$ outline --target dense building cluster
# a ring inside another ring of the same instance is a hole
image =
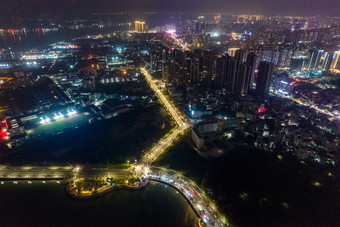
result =
[[[302,159],[308,159],[325,163],[335,163],[339,157],[336,151],[339,141],[339,88],[340,54],[338,45],[340,38],[339,20],[335,18],[291,17],[266,17],[261,15],[192,14],[175,17],[165,24],[158,24],[153,28],[147,20],[116,24],[122,30],[104,34],[88,35],[77,37],[71,42],[59,42],[40,49],[18,50],[7,48],[0,49],[0,96],[4,101],[0,108],[1,114],[8,124],[1,135],[12,141],[17,133],[26,138],[42,122],[52,121],[71,112],[89,113],[97,120],[107,119],[140,106],[152,104],[157,99],[149,89],[139,70],[141,66],[146,66],[157,81],[157,85],[187,114],[193,127],[193,143],[203,152],[213,149],[225,149],[224,142],[256,147],[265,150],[291,153]],[[58,29],[76,29],[101,28],[114,25],[104,21],[92,24],[88,21],[83,23],[75,21],[72,26],[59,24]],[[1,29],[0,33],[22,37],[27,32],[24,27],[12,30]],[[48,29],[54,26],[45,24]]]

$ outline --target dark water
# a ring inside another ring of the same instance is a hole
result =
[[[28,29],[26,32],[20,31],[13,33],[6,31],[0,34],[0,48],[10,48],[15,51],[27,51],[33,49],[41,49],[45,48],[50,44],[55,43],[61,41],[70,41],[74,38],[79,37],[90,35],[104,34],[111,33],[117,31],[121,31],[128,30],[130,26],[109,26],[111,27],[97,28],[99,27],[83,28],[78,30],[66,29],[60,29],[57,31],[53,31],[43,32],[42,30],[32,29]]]
[[[174,13],[166,13],[160,14],[154,13],[156,14],[135,14],[113,15],[99,16],[102,20],[104,16],[105,22],[111,22],[112,26],[106,26],[102,28],[92,26],[75,30],[65,28],[61,28],[57,31],[44,32],[39,26],[40,22],[37,22],[37,28],[32,29],[28,29],[24,32],[23,30],[13,33],[7,30],[0,34],[0,48],[11,48],[16,51],[26,51],[35,48],[45,48],[49,44],[61,41],[70,41],[72,38],[89,35],[105,34],[117,31],[125,31],[134,29],[134,20],[141,20],[146,21],[146,24],[151,28],[158,26],[163,26],[166,24],[178,24],[179,21],[189,17],[189,15],[185,15]],[[125,23],[131,23],[130,27]],[[118,26],[119,23],[123,23],[122,24]]]
[[[197,222],[197,218],[194,212],[181,195],[172,188],[159,183],[152,183],[142,190],[138,191],[115,191],[97,199],[85,201],[75,201],[66,197],[64,191],[63,185],[54,182],[43,184],[40,182],[33,182],[31,185],[26,182],[19,182],[19,184],[13,184],[13,182],[7,182],[3,185],[0,185],[0,226],[125,226],[194,226]]]

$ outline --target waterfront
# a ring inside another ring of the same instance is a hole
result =
[[[110,226],[194,226],[197,222],[197,218],[194,212],[184,198],[172,188],[163,184],[153,182],[143,189],[139,191],[131,191],[123,190],[115,191],[104,196],[96,199],[85,201],[76,201],[66,197],[63,184],[58,184],[54,181],[49,183],[44,184],[40,181],[34,181],[30,184],[18,181],[20,183],[6,182],[0,186],[0,225],[3,226],[57,226]]]
[[[61,28],[57,27],[53,30],[45,31],[42,27],[28,28],[24,30],[18,30],[18,32],[12,32],[12,27],[0,33],[0,48],[10,48],[13,50],[27,51],[33,48],[39,49],[46,48],[49,44],[64,41],[70,41],[75,38],[91,35],[105,34],[120,31],[127,31],[133,29],[133,25],[131,24],[136,20],[145,20],[151,28],[162,25],[165,23],[174,23],[178,22],[179,18],[186,17],[184,18],[191,17],[191,14],[186,15],[174,13],[156,13],[152,14],[136,13],[130,13],[126,14],[108,15],[103,15],[96,17],[92,17],[99,20],[103,19],[111,24],[106,24],[102,27],[96,26],[90,23],[83,27],[81,26],[77,29],[66,26]],[[129,26],[128,23],[131,23]]]
[[[49,44],[50,44],[62,41],[70,41],[74,38],[79,37],[90,35],[94,35],[110,33],[115,32],[113,31],[127,30],[129,26],[107,26],[109,27],[102,28],[90,27],[92,28],[75,30],[64,28],[66,29],[60,29],[57,31],[50,31],[48,32],[38,31],[35,29],[31,29],[26,32],[19,32],[15,34],[10,33],[6,32],[0,33],[0,48],[11,48],[14,50],[23,50],[27,51],[34,48],[38,49],[47,48]]]

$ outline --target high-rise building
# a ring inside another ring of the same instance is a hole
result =
[[[205,28],[205,23],[203,22],[197,22],[195,26],[195,30],[196,34],[200,34],[204,32]]]
[[[256,57],[255,53],[249,53],[247,56],[247,58],[246,63],[252,67],[250,79],[249,85],[249,89],[252,89],[253,85],[255,81],[254,82],[255,78],[255,72],[256,68],[257,56]]]
[[[236,51],[240,49],[241,48],[228,48],[228,53],[231,57],[235,57],[235,55]]]
[[[203,50],[207,50],[209,47],[210,42],[210,38],[209,36],[201,35],[194,35],[193,38],[193,44],[194,48]]]
[[[236,80],[236,76],[237,60],[235,58],[231,57],[229,57],[227,61],[227,68],[226,85],[226,90],[229,92],[234,92],[235,84]]]
[[[217,58],[216,61],[216,65],[215,80],[214,78],[215,86],[216,88],[220,88],[224,87],[225,81],[226,83],[227,71],[227,66],[230,56],[226,55],[227,56],[222,56]]]
[[[280,52],[280,53],[277,66],[280,68],[286,68],[290,67],[290,62],[293,54],[293,50],[291,49],[282,49]]]
[[[98,62],[97,66],[99,70],[104,69],[108,68],[107,67],[107,57],[105,56],[100,56],[97,58]]]
[[[135,21],[135,31],[138,32],[142,32],[146,31],[146,23],[143,21]]]
[[[89,91],[95,91],[96,87],[95,78],[94,76],[90,76],[88,77],[87,77],[82,81],[83,89]]]
[[[250,84],[250,80],[252,71],[252,66],[246,63],[242,63],[241,68],[240,66],[240,71],[238,75],[238,79],[236,87],[236,92],[241,95],[246,95],[248,92]]]
[[[190,77],[191,70],[192,56],[192,52],[188,51],[185,51],[184,54],[185,55],[184,58],[185,59],[184,64],[182,69],[183,77],[186,85],[187,84],[191,84],[189,83],[191,76]]]
[[[305,57],[299,56],[297,57],[292,57],[291,61],[290,62],[290,71],[301,72],[303,71],[305,65],[306,59]]]
[[[275,64],[271,63],[262,61],[260,63],[259,70],[257,78],[256,87],[256,94],[262,97],[264,97],[268,95],[273,73],[274,65]]]
[[[193,55],[192,61],[190,63],[190,84],[194,86],[198,86],[201,85],[202,79],[203,62],[202,55],[202,51],[197,49],[195,49]]]
[[[332,58],[334,54],[331,52],[326,52],[322,57],[322,64],[320,65],[320,69],[323,70],[328,71],[330,68],[332,62]]]
[[[172,24],[166,24],[165,27],[165,31],[168,32],[173,33],[171,32],[176,32],[176,25]]]
[[[241,66],[246,58],[246,51],[242,50],[237,50],[235,53],[236,64],[235,79],[233,90],[234,91],[236,91],[239,83],[240,76]]]
[[[208,87],[212,87],[213,85],[213,67],[214,69],[216,55],[213,53],[209,51],[203,51],[202,62],[202,75],[205,81],[205,85]]]
[[[335,72],[340,72],[340,51],[336,51],[333,56],[333,59],[331,64],[330,69]]]
[[[320,62],[322,54],[323,54],[323,50],[322,50],[312,49],[314,50],[309,50],[309,52],[306,66],[306,70],[311,71],[316,71]]]
[[[167,50],[163,50],[162,53],[162,80],[165,82],[167,79],[167,59],[168,61],[167,56]]]

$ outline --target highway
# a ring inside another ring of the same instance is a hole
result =
[[[138,161],[138,164],[143,165],[151,165],[169,146],[174,143],[177,137],[187,129],[189,128],[189,124],[182,120],[183,117],[178,114],[179,113],[162,92],[153,81],[152,77],[149,73],[145,68],[141,68],[141,70],[151,88],[156,94],[166,110],[167,110],[178,126],[167,135],[158,141],[157,144]]]

